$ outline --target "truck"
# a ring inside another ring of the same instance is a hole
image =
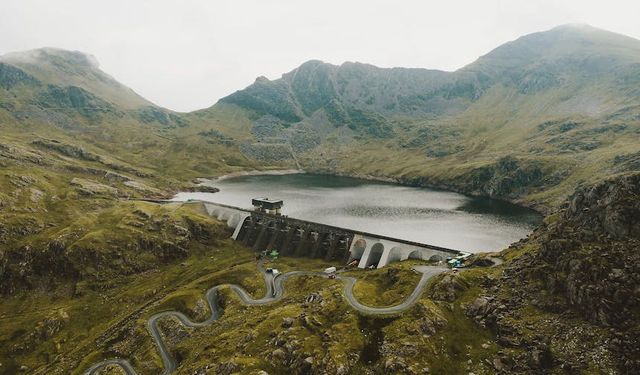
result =
[[[461,268],[465,267],[464,262],[467,256],[462,255],[453,258],[449,257],[447,259],[447,263],[449,267],[454,269]]]

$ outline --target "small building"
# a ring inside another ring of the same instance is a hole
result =
[[[265,198],[255,198],[251,200],[255,211],[268,213],[277,215],[281,215],[281,209],[283,206],[283,201],[281,200]]]

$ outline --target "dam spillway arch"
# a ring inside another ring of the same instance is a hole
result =
[[[363,243],[369,244],[361,254],[360,260],[358,264],[359,268],[371,267],[373,265],[377,268],[381,268],[391,263],[411,259],[417,259],[431,261],[443,261],[449,257],[453,257],[466,254],[461,251],[404,240],[391,238],[384,236],[378,236],[374,234],[358,232],[354,236],[354,241],[363,241]],[[354,259],[358,259],[355,255],[360,251],[353,248],[349,250]],[[379,249],[383,249],[381,255]]]
[[[206,212],[210,216],[222,221],[225,221],[229,227],[235,229],[231,237],[236,240],[242,223],[250,216],[250,213],[238,208],[205,202],[202,202]]]
[[[330,261],[337,261],[345,263],[356,261],[359,268],[381,268],[393,262],[415,259],[438,261],[465,254],[461,251],[339,227],[292,218],[267,212],[249,210],[206,201],[189,201],[193,203],[203,204],[208,215],[227,223],[233,230],[232,238],[257,251],[277,249],[281,255],[320,258]]]

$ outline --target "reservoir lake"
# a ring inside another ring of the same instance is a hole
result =
[[[542,218],[536,211],[503,201],[481,197],[471,197],[452,192],[407,186],[346,177],[306,174],[287,174],[283,175],[252,175],[209,181],[205,184],[221,189],[219,193],[178,193],[173,199],[177,201],[199,199],[248,209],[252,209],[251,198],[265,197],[284,200],[283,214],[300,219],[470,252],[497,251],[526,236],[541,222]]]

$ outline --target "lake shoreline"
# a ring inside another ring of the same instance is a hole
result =
[[[526,236],[540,224],[542,217],[536,211],[501,200],[482,197],[474,197],[452,191],[400,184],[392,179],[382,179],[371,176],[338,176],[329,174],[307,173],[297,170],[282,170],[275,173],[260,171],[237,173],[232,176],[226,175],[221,179],[203,181],[220,189],[216,194],[184,192],[172,198],[177,201],[206,200],[235,207],[248,208],[252,198],[266,196],[283,199],[287,208],[284,214],[300,219],[372,233],[471,252],[484,251],[497,251]]]
[[[453,186],[421,184],[410,183],[398,177],[378,176],[367,174],[363,174],[339,172],[331,172],[324,170],[284,169],[275,169],[273,170],[257,170],[239,171],[214,177],[204,178],[206,177],[197,178],[200,184],[215,187],[214,183],[237,177],[269,175],[278,176],[296,174],[305,174],[321,176],[346,177],[369,181],[388,183],[403,186],[431,189],[437,191],[452,192],[475,198],[485,198],[505,202],[529,209],[545,218],[550,212],[547,207],[539,205],[534,202],[528,202],[515,199],[511,199],[500,197],[494,197],[478,192],[467,191]]]
[[[277,170],[259,170],[239,171],[226,174],[215,177],[206,177],[196,178],[202,184],[213,182],[217,182],[232,178],[248,176],[273,175],[275,176],[295,174],[305,174],[309,172],[301,169],[281,169]]]
[[[545,218],[551,211],[544,206],[540,206],[534,202],[528,202],[515,199],[511,199],[500,197],[493,197],[479,192],[467,191],[454,186],[446,185],[417,184],[408,182],[396,177],[378,176],[368,174],[364,174],[337,172],[329,172],[320,170],[316,171],[305,171],[306,174],[343,177],[349,177],[363,180],[389,183],[401,186],[432,189],[436,191],[451,192],[457,193],[468,197],[479,198],[483,198],[505,202],[529,209]]]

